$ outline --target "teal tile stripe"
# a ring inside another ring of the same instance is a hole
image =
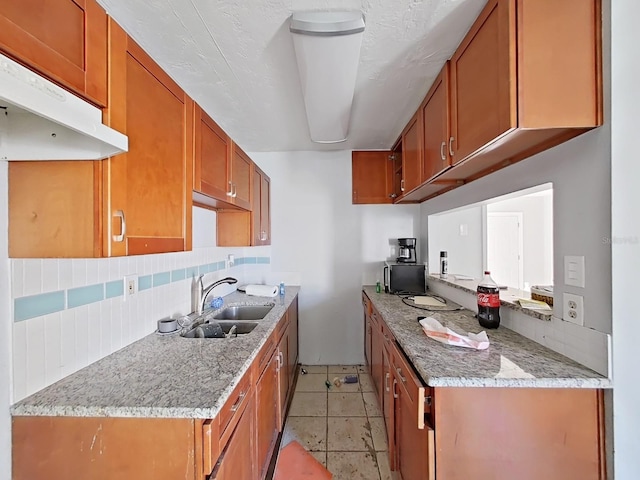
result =
[[[186,269],[176,269],[178,270],[173,270],[171,273],[171,281],[174,282],[178,281],[183,280],[186,278]]]
[[[65,291],[58,291],[54,292],[16,298],[14,301],[14,321],[16,322],[64,310],[65,308]]]
[[[14,323],[80,306],[124,295],[124,280],[117,280],[103,283],[35,295],[14,298]],[[154,287],[196,277],[200,274],[215,272],[226,268],[226,260],[216,262],[142,276],[138,277],[138,291],[148,290]],[[237,257],[234,266],[238,266],[246,264],[270,264],[270,257]]]
[[[159,286],[163,285],[168,284],[171,282],[171,276],[170,272],[160,272],[162,273],[157,273],[153,275],[153,286]]]
[[[143,276],[138,277],[138,285],[139,291],[141,291],[152,288],[152,275],[147,275]]]
[[[124,280],[115,280],[117,281],[106,282],[105,287],[106,299],[124,295]]]
[[[75,288],[67,290],[67,308],[73,308],[95,302],[100,301],[104,299],[104,284],[96,284],[88,286]]]

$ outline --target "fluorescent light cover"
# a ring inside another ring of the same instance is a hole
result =
[[[295,12],[291,18],[290,30],[292,34],[311,139],[317,143],[336,143],[345,141],[347,137],[364,26],[364,18],[361,12]]]

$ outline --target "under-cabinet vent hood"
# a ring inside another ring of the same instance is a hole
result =
[[[0,160],[95,160],[105,158],[128,151],[128,140],[127,136],[104,125],[101,110],[5,56],[0,53]]]

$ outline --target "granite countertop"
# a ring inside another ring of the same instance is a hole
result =
[[[428,338],[417,321],[417,316],[431,316],[450,329],[465,335],[469,332],[477,333],[483,330],[471,311],[463,310],[444,312],[428,312],[407,305],[396,295],[375,292],[375,286],[367,286],[363,289],[394,335],[398,344],[412,363],[425,384],[434,387],[523,387],[546,388],[612,388],[611,381],[594,371],[503,326],[493,330],[485,330],[491,343],[487,350],[481,351],[446,345]]]
[[[284,302],[280,303],[280,298],[258,297],[235,292],[224,297],[224,308],[235,305],[276,303],[274,307],[250,334],[227,339],[189,339],[174,335],[161,336],[154,333],[92,364],[13,405],[11,415],[119,417],[211,418],[215,417],[247,370],[299,291],[299,287],[287,286]]]

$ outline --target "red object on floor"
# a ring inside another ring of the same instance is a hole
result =
[[[310,454],[297,442],[297,441],[293,441],[288,444],[279,452],[273,480],[330,480],[334,477],[327,469]]]

